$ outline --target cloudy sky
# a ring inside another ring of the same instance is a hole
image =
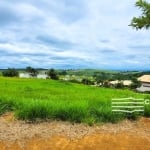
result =
[[[136,0],[58,0],[0,0],[0,68],[14,67],[19,68],[27,66],[49,68],[88,68],[111,69],[125,69],[129,70],[136,69],[150,69],[150,30],[136,30],[128,26],[133,16],[140,16],[140,11],[134,5]]]

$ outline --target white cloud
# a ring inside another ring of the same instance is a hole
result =
[[[1,0],[0,4],[1,12],[6,18],[1,19],[2,15],[0,15],[1,22],[0,25],[0,50],[1,54],[0,67],[7,67],[5,66],[14,67],[22,67],[28,64],[29,65],[37,67],[53,67],[53,66],[62,68],[65,67],[79,67],[104,68],[104,67],[112,69],[119,68],[137,68],[137,62],[140,69],[149,68],[150,46],[149,44],[150,35],[148,30],[137,31],[128,26],[133,16],[140,15],[140,11],[134,7],[134,1],[128,0],[108,0],[102,1],[96,0],[92,1],[86,0],[78,0],[74,1],[66,0],[44,1],[34,0],[14,0],[13,2],[8,0]],[[8,59],[5,63],[1,59]],[[133,59],[132,56],[136,56]]]

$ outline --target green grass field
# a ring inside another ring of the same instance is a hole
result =
[[[61,81],[46,80],[38,79],[30,79],[8,78],[0,77],[0,115],[7,111],[14,111],[17,118],[19,119],[35,121],[40,119],[45,120],[54,119],[61,120],[65,120],[73,122],[84,122],[90,124],[101,122],[115,122],[123,119],[127,117],[127,116],[121,114],[117,115],[111,112],[111,99],[114,98],[134,97],[137,98],[147,98],[149,95],[140,94],[127,90],[122,90],[92,87],[88,86]],[[150,105],[146,105],[144,116],[150,117]]]

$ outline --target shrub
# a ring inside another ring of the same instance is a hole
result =
[[[19,75],[18,71],[16,69],[12,68],[7,68],[9,69],[4,70],[2,73],[3,76],[10,77],[15,77]]]
[[[116,84],[115,87],[116,88],[120,89],[124,88],[124,86],[122,82],[120,82]]]
[[[140,80],[139,82],[136,78],[133,78],[132,80],[132,84],[130,86],[131,89],[136,89],[136,88],[141,86]]]
[[[53,69],[49,69],[51,70],[48,70],[47,74],[50,78],[54,80],[58,80],[59,78],[57,72]]]
[[[86,85],[90,85],[94,84],[91,80],[84,78],[83,78],[81,82]]]
[[[109,81],[104,81],[103,83],[103,87],[109,88],[110,86]]]
[[[38,72],[37,70],[29,66],[27,67],[26,68],[26,72],[27,72],[33,77],[37,76]]]

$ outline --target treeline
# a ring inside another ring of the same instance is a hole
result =
[[[14,68],[9,68],[7,69],[3,71],[2,70],[2,75],[8,77],[15,77],[19,76],[19,72]]]
[[[7,69],[2,71],[2,76],[9,77],[18,77],[19,75],[19,70],[18,70],[14,68],[9,68]],[[47,74],[48,78],[55,79],[53,80],[58,80],[59,78],[57,71],[53,69],[50,69],[46,71],[45,74]],[[35,77],[39,74],[39,70],[32,67],[28,66],[24,71],[30,75],[31,77]]]
[[[132,79],[140,77],[142,74],[143,76],[143,72],[131,73],[133,72],[129,73],[131,72],[124,73],[118,72],[120,73],[111,73],[99,72],[95,72],[93,76],[97,82],[102,82],[106,80],[110,81],[117,80],[132,80]]]
[[[137,78],[145,74],[150,74],[150,72],[127,72],[129,71],[123,72],[106,72],[95,70],[95,72],[93,68],[93,70],[61,70],[49,69],[45,70],[41,69],[36,69],[32,67],[29,66],[24,69],[21,70],[21,71],[14,68],[9,68],[5,70],[2,71],[2,75],[8,77],[18,77],[20,72],[24,71],[30,75],[30,77],[37,77],[38,74],[42,71],[42,72],[44,71],[48,78],[52,79],[57,80],[60,78],[63,80],[66,80],[70,82],[79,83],[87,85],[96,85],[102,87],[125,88],[123,87],[126,87],[123,83],[124,80],[128,80],[132,81],[132,84],[129,86],[128,87],[132,89],[134,89],[140,86],[140,82],[136,79],[139,79]],[[112,86],[111,81],[115,81],[117,80],[119,82],[113,85]],[[67,79],[67,76],[74,76],[74,78],[71,78]]]

